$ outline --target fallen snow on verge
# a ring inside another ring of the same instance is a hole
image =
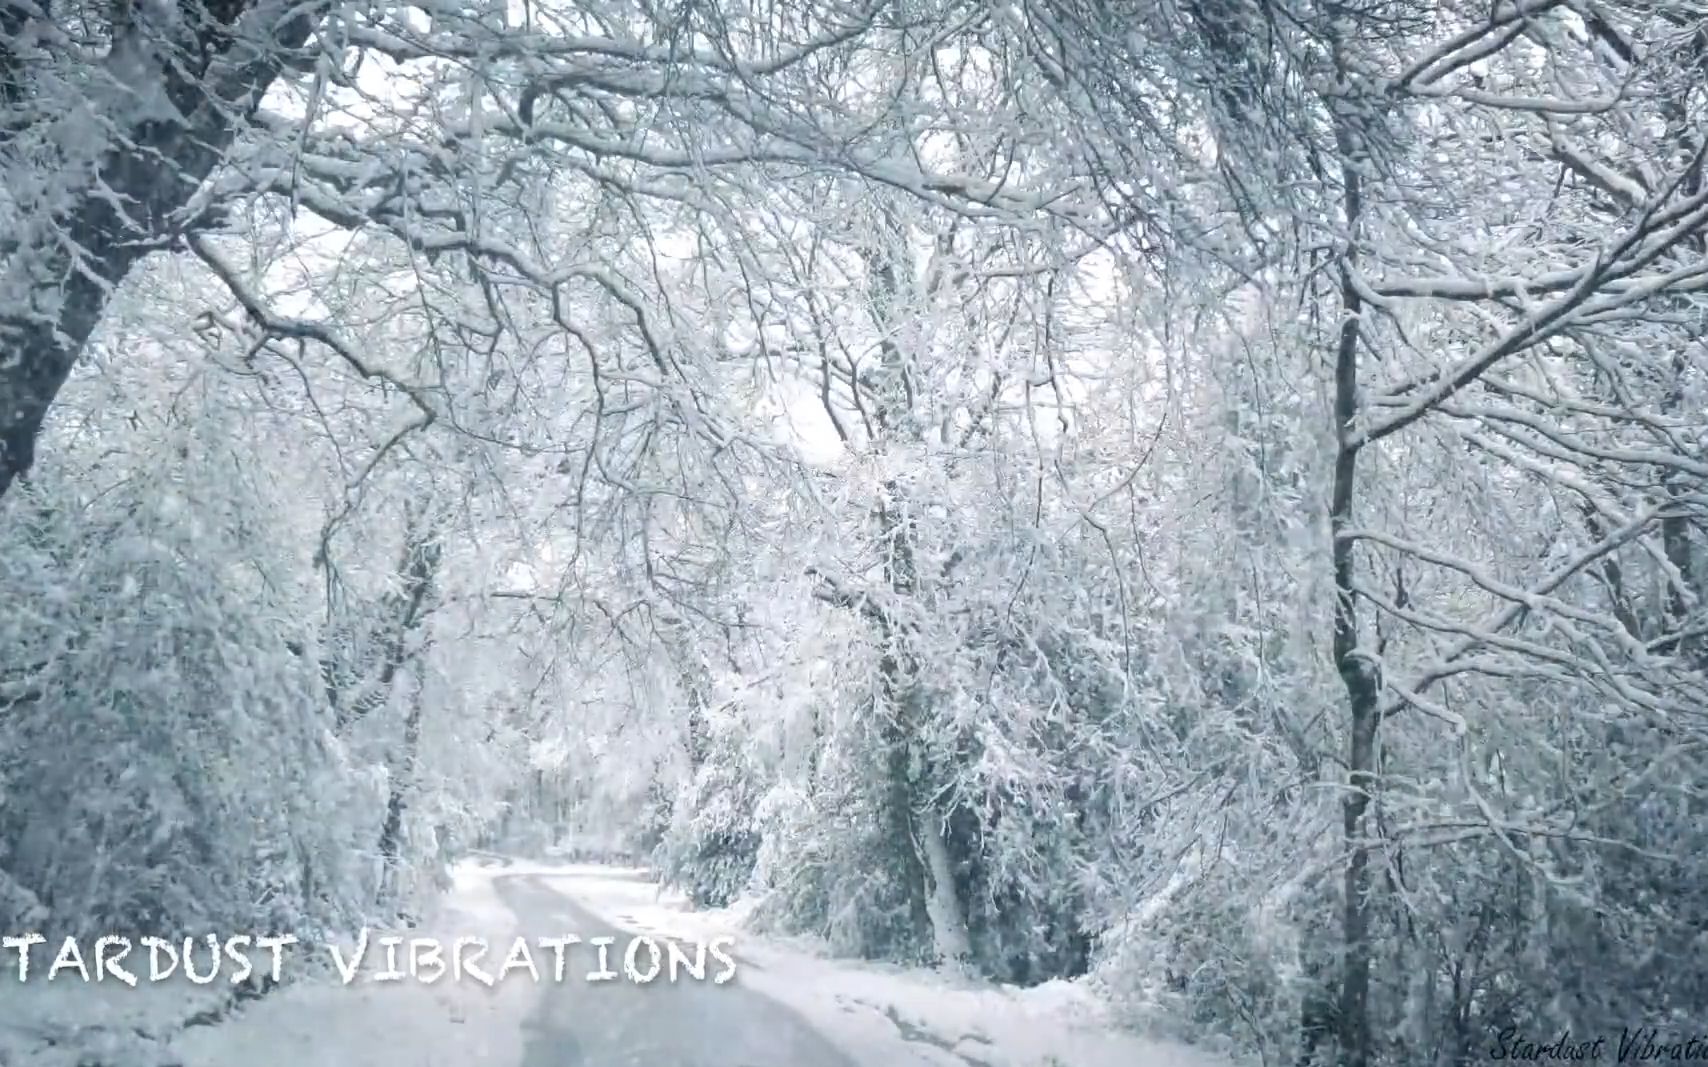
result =
[[[0,1067],[79,1067],[90,1064],[124,1063],[129,1067],[154,1067],[175,1062],[168,1052],[172,1034],[196,1013],[218,1007],[222,992],[171,980],[129,988],[116,981],[86,984],[74,977],[63,976],[49,983],[44,976],[32,976],[27,982],[19,983],[13,965],[0,980]]]
[[[1079,983],[1056,981],[1028,989],[996,985],[930,971],[831,958],[806,941],[758,937],[742,928],[750,907],[701,912],[691,910],[680,895],[662,892],[637,869],[631,878],[610,878],[617,868],[584,865],[567,867],[517,866],[508,873],[541,875],[549,886],[614,925],[634,932],[691,941],[729,935],[739,970],[734,981],[793,1008],[858,1063],[873,1067],[1228,1067],[1226,1062],[1184,1045],[1142,1037],[1115,1027],[1100,1001]]]
[[[173,1045],[181,1067],[233,1067],[238,1064],[273,1065],[314,1064],[318,1067],[468,1067],[511,1067],[522,1060],[522,1023],[534,1006],[539,988],[527,981],[507,981],[490,988],[473,981],[454,981],[448,976],[429,985],[417,981],[373,982],[370,962],[349,986],[341,983],[335,973],[308,979],[260,1000],[219,1026],[186,1030]],[[491,883],[505,869],[464,864],[453,871],[453,887],[435,917],[422,928],[397,932],[404,937],[436,937],[448,944],[456,937],[477,936],[499,945],[517,934],[516,918],[500,901]]]

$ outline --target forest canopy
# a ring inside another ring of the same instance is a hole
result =
[[[1011,0],[529,0],[402,4],[321,0],[0,0],[0,923],[62,936],[200,922],[316,933],[422,907],[450,859],[475,843],[538,843],[610,828],[702,906],[758,897],[757,921],[875,959],[943,962],[1021,985],[1094,974],[1120,1003],[1275,1062],[1353,1066],[1477,1061],[1490,1033],[1706,1027],[1708,591],[1704,325],[1708,325],[1708,12],[1686,0]]]

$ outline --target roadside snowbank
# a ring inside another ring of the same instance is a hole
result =
[[[0,1067],[231,1067],[238,1064],[276,1067],[312,1062],[329,1067],[465,1067],[470,1063],[506,1067],[522,1062],[523,1022],[533,1009],[540,987],[525,981],[507,981],[490,988],[473,981],[374,982],[376,947],[351,984],[341,982],[322,946],[297,945],[291,950],[287,985],[225,1014],[231,987],[222,981],[196,986],[179,976],[129,987],[116,980],[85,983],[69,972],[50,981],[38,961],[27,981],[19,983],[14,966],[0,967]],[[452,887],[428,922],[399,936],[437,939],[448,944],[461,937],[482,937],[501,944],[519,933],[517,920],[499,898],[492,881],[507,872],[502,865],[476,862],[454,868]],[[211,1025],[185,1025],[204,1013],[221,1016]],[[389,931],[373,931],[370,941]]]
[[[678,894],[661,893],[643,870],[584,865],[563,867],[518,865],[508,872],[542,875],[553,888],[614,925],[640,933],[694,940],[731,936],[739,971],[734,981],[792,1007],[858,1062],[871,1067],[902,1067],[911,1063],[939,1067],[1227,1067],[1226,1062],[1184,1045],[1142,1037],[1116,1027],[1102,1003],[1078,982],[1056,981],[1025,990],[935,972],[832,958],[806,940],[757,937],[743,929],[751,904],[714,911],[693,911]],[[620,869],[633,877],[611,878]]]
[[[286,1065],[311,1063],[324,1067],[465,1067],[472,1062],[491,1067],[513,1067],[522,1061],[522,1023],[533,1008],[539,988],[530,982],[503,982],[490,989],[475,982],[443,980],[429,985],[416,981],[374,982],[370,964],[347,986],[333,974],[303,981],[265,998],[218,1026],[184,1031],[172,1046],[182,1067],[231,1067],[235,1064]],[[421,928],[398,932],[405,937],[435,937],[447,942],[461,936],[479,936],[498,944],[519,932],[516,917],[502,904],[491,882],[506,869],[470,864],[453,869],[453,886],[436,915]]]
[[[10,966],[0,981],[0,1067],[80,1067],[91,1064],[125,1064],[129,1067],[160,1067],[175,1062],[169,1047],[173,1035],[191,1016],[218,1007],[223,992],[172,980],[129,988],[115,981],[87,984],[65,975],[51,983],[35,976],[20,984]]]

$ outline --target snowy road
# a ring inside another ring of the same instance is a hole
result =
[[[738,970],[736,978],[720,987],[708,981],[656,982],[642,986],[625,980],[591,983],[575,981],[545,985],[538,1005],[526,1023],[522,1067],[791,1067],[856,1067],[852,1062],[792,1010],[744,986]],[[542,937],[571,932],[585,938],[606,935],[616,937],[618,950],[634,935],[598,918],[548,886],[543,876],[521,874],[498,877],[494,884],[503,902],[514,912],[522,930],[542,932]],[[614,870],[610,878],[634,877]]]

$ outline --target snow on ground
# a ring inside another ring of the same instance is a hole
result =
[[[353,983],[342,983],[324,945],[298,945],[283,950],[281,970],[288,984],[223,1016],[215,1025],[184,1025],[201,1013],[219,1011],[229,1000],[230,986],[223,978],[202,987],[177,978],[148,982],[146,956],[133,956],[124,966],[141,974],[134,988],[112,979],[86,983],[68,971],[49,982],[43,947],[34,951],[29,979],[18,982],[13,952],[6,952],[0,971],[0,1067],[89,1067],[123,1063],[128,1067],[221,1067],[313,1063],[327,1067],[455,1067],[509,1067],[522,1061],[522,1022],[532,1010],[540,987],[519,979],[488,987],[471,980],[378,982],[371,979],[383,965],[382,934],[437,939],[449,947],[459,937],[482,937],[495,946],[505,944],[518,933],[516,917],[503,905],[492,884],[505,868],[476,862],[454,869],[452,886],[433,917],[414,930],[369,931],[370,947]],[[253,953],[257,969],[266,970],[266,953]],[[349,958],[356,938],[340,946]]]
[[[523,931],[494,888],[495,878],[531,874],[615,927],[688,941],[730,936],[739,970],[735,981],[792,1009],[858,1064],[875,1067],[1228,1067],[1203,1051],[1122,1031],[1081,983],[1056,982],[1025,990],[935,972],[832,958],[806,940],[758,937],[742,928],[750,907],[696,913],[678,895],[662,893],[640,870],[597,865],[474,862],[455,868],[452,889],[434,917],[404,937],[483,937],[496,947],[516,936],[553,936],[563,931]],[[546,987],[522,979],[490,987],[468,980],[374,982],[376,948],[352,984],[341,983],[323,946],[295,946],[286,963],[298,980],[239,1009],[216,1025],[182,1028],[185,1020],[223,1001],[224,990],[171,981],[128,988],[116,982],[45,981],[39,973],[20,985],[13,974],[0,974],[0,1067],[80,1067],[122,1063],[129,1067],[226,1067],[312,1063],[325,1067],[517,1067],[524,1054],[524,1025]]]
[[[189,1018],[218,1004],[219,993],[183,982],[166,981],[129,988],[116,981],[85,984],[73,974],[63,974],[50,983],[44,974],[33,974],[22,984],[17,979],[14,956],[8,951],[6,973],[0,980],[0,1067],[75,1067],[96,1063],[124,1063],[131,1067],[155,1067],[172,1062],[168,1046],[172,1034]]]
[[[1101,1001],[1078,982],[1056,981],[1025,990],[924,970],[832,958],[807,940],[758,937],[742,928],[752,903],[714,911],[692,911],[680,895],[660,892],[637,868],[633,878],[612,878],[613,867],[583,865],[562,867],[517,865],[509,873],[542,874],[549,885],[618,928],[691,942],[728,935],[739,970],[734,981],[791,1007],[865,1067],[1227,1067],[1227,1062],[1185,1045],[1143,1037],[1117,1028]]]
[[[182,1067],[234,1067],[239,1064],[280,1065],[311,1063],[321,1067],[469,1067],[511,1067],[522,1060],[522,1022],[532,1010],[540,988],[528,981],[507,981],[490,988],[468,980],[374,982],[378,948],[372,947],[355,981],[345,986],[334,971],[266,997],[219,1026],[186,1030],[173,1045]],[[453,869],[453,886],[438,914],[418,929],[399,931],[400,936],[437,938],[449,946],[457,937],[480,936],[499,946],[518,934],[515,916],[500,902],[491,882],[507,870],[470,863]]]
[[[84,1067],[122,1063],[129,1067],[224,1067],[313,1063],[330,1067],[453,1067],[476,1063],[501,1067],[521,1062],[521,1022],[532,1008],[537,988],[528,982],[507,982],[490,989],[475,982],[373,982],[380,950],[374,947],[354,983],[342,984],[323,945],[296,945],[285,949],[280,970],[289,984],[209,1025],[184,1026],[199,1013],[219,1010],[230,996],[227,981],[197,986],[176,977],[158,982],[147,981],[147,962],[124,964],[140,975],[135,988],[111,979],[86,983],[69,971],[50,981],[38,947],[29,979],[19,983],[10,951],[0,974],[0,1067]],[[455,870],[453,886],[433,920],[401,936],[438,938],[448,944],[461,935],[485,937],[497,945],[516,935],[515,919],[500,901],[491,884],[502,868],[468,865]],[[266,953],[256,953],[256,969],[266,969]]]

